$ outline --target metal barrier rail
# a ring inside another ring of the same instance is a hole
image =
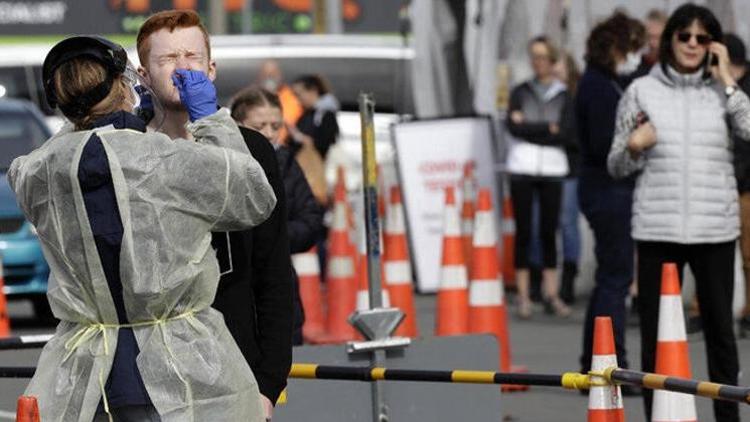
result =
[[[451,371],[392,369],[380,368],[331,366],[312,364],[293,364],[289,378],[368,381],[379,381],[383,380],[398,381],[464,383],[483,384],[506,384],[563,387],[563,375],[503,373],[488,371],[478,371],[456,370]]]
[[[522,374],[487,371],[474,371],[458,370],[448,371],[422,370],[332,366],[302,363],[292,364],[289,377],[300,379],[317,379],[359,381],[369,382],[374,381],[404,381],[482,384],[504,384],[558,387],[569,389],[588,389],[592,387],[616,384],[627,384],[636,385],[655,390],[663,390],[688,394],[709,398],[750,404],[750,388],[719,384],[615,368],[609,368],[601,373],[585,374],[570,372],[561,375],[545,374]],[[0,378],[31,378],[37,368],[31,367],[0,367]]]
[[[42,348],[53,336],[53,334],[42,334],[40,335],[25,335],[16,337],[0,338],[0,351],[5,350],[16,350],[21,349]]]
[[[714,399],[719,399],[729,401],[743,402],[750,405],[750,388],[719,384],[710,382],[679,378],[650,373],[646,373],[616,368],[608,368],[602,375],[605,380],[610,383],[622,383],[636,385],[655,390],[665,390],[699,396]]]

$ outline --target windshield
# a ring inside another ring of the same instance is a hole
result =
[[[47,137],[41,123],[30,114],[17,112],[4,112],[0,114],[0,171],[6,172],[9,167],[11,162],[18,156],[27,154],[44,143]]]

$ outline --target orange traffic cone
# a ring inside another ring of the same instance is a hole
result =
[[[469,329],[471,333],[489,333],[496,336],[500,344],[500,367],[503,372],[509,372],[511,364],[511,358],[507,325],[507,315],[504,300],[504,291],[498,262],[496,233],[489,189],[480,189],[473,236],[473,255],[470,286],[469,287]]]
[[[384,279],[389,292],[392,306],[399,308],[405,314],[405,318],[394,334],[396,336],[417,337],[417,329],[412,280],[412,273],[408,250],[405,220],[400,187],[392,186],[390,197],[390,204],[388,208],[384,234],[385,241],[384,260]]]
[[[36,397],[32,396],[20,396],[18,400],[17,405],[16,422],[40,422],[40,416]]]
[[[7,300],[4,291],[4,281],[3,264],[1,256],[0,259],[0,338],[8,337],[11,335],[10,328],[10,320],[8,311],[7,306]]]
[[[662,267],[662,278],[657,337],[655,373],[682,378],[692,378],[691,373],[680,286],[677,266],[673,263],[665,263]],[[652,421],[657,422],[675,421],[686,422],[697,420],[695,401],[694,395],[657,390],[653,393]]]
[[[334,191],[333,221],[329,232],[328,245],[327,282],[327,318],[325,342],[343,342],[355,339],[355,330],[348,322],[348,318],[355,309],[356,294],[354,269],[355,265],[353,253],[354,249],[350,239],[349,208],[347,204],[346,188],[341,170]]]
[[[509,288],[515,288],[515,223],[513,212],[512,203],[507,184],[504,193],[502,208],[502,223],[501,227],[502,233],[502,269],[505,286]]]
[[[476,187],[476,180],[473,173],[474,164],[471,160],[464,165],[464,172],[462,182],[462,198],[461,221],[461,226],[463,247],[466,264],[469,275],[472,267],[472,240],[474,232],[475,205]]]
[[[307,252],[292,255],[292,262],[299,279],[299,291],[305,317],[303,328],[302,326],[303,337],[306,342],[315,343],[322,339],[325,333],[325,319],[323,305],[323,296],[321,287],[320,272],[320,267],[316,248],[313,248]]]
[[[589,391],[588,422],[625,422],[623,402],[619,386],[615,385],[591,386]],[[610,317],[596,317],[594,325],[593,352],[591,369],[593,373],[612,367],[617,367],[617,360],[612,325]]]
[[[456,205],[455,196],[453,187],[447,187],[446,192],[446,201],[444,219],[440,286],[437,297],[436,334],[440,336],[449,335],[459,335],[468,333],[468,291],[467,273],[464,260],[460,226],[460,217]]]

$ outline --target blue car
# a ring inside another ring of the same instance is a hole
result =
[[[15,196],[8,183],[7,172],[13,159],[21,155],[25,155],[43,144],[51,135],[42,115],[32,103],[22,100],[2,99],[0,103],[0,254],[2,261],[5,284],[4,291],[9,299],[31,299],[37,317],[47,317],[51,316],[46,296],[49,268],[44,258],[35,228],[25,219],[17,204]]]

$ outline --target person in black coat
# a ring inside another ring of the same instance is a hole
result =
[[[220,279],[213,307],[224,314],[226,324],[252,370],[257,380],[261,394],[272,403],[276,402],[285,387],[292,360],[293,304],[293,282],[286,217],[286,194],[273,147],[261,133],[240,126],[240,130],[253,157],[260,163],[277,198],[277,205],[269,219],[260,225],[248,231],[214,233],[212,243],[217,252],[222,275]]]
[[[599,316],[611,316],[613,325],[617,360],[620,367],[628,368],[625,344],[626,299],[633,280],[634,246],[631,234],[631,214],[634,179],[613,180],[607,170],[607,157],[613,140],[617,105],[637,66],[629,66],[626,56],[641,49],[645,42],[645,31],[641,23],[619,12],[615,14],[595,27],[587,39],[586,68],[578,86],[576,101],[576,116],[581,159],[579,170],[579,205],[593,232],[595,241],[594,251],[597,263],[594,287],[588,305],[584,325],[582,354],[580,360],[582,370],[587,373],[591,367],[594,317]],[[633,388],[623,388],[623,395],[634,393]]]
[[[333,95],[328,85],[323,78],[317,75],[307,75],[297,78],[290,86],[305,110],[297,122],[295,127],[289,127],[289,134],[294,143],[290,145],[294,148],[295,144],[312,143],[323,159],[325,159],[328,151],[332,145],[336,142],[339,132],[336,116],[339,106],[338,100]]]
[[[286,194],[287,216],[287,227],[291,254],[307,252],[321,239],[323,232],[323,210],[316,200],[305,177],[290,148],[280,144],[280,130],[283,126],[282,110],[278,96],[264,89],[251,87],[243,90],[234,97],[231,108],[233,117],[239,125],[255,129],[271,141],[276,150],[280,176],[282,178]],[[304,322],[304,311],[299,295],[299,283],[296,272],[292,271],[294,302],[294,323],[293,344],[298,345],[303,343],[302,326]]]

